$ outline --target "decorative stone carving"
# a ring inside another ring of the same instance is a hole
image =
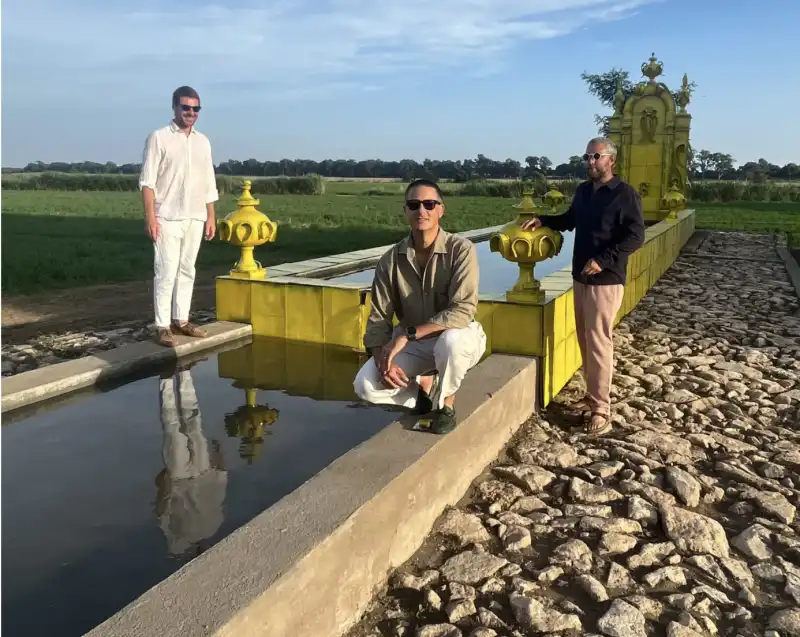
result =
[[[646,143],[651,143],[655,141],[656,132],[658,125],[658,119],[656,110],[651,107],[646,107],[642,112],[641,121],[642,141]]]
[[[675,98],[664,83],[658,80],[665,66],[653,55],[641,67],[644,78],[635,87],[632,95],[626,99],[619,84],[613,100],[614,112],[609,121],[609,137],[618,147],[616,174],[637,189],[642,197],[643,210],[646,221],[659,221],[675,210],[676,191],[685,199],[687,184],[687,160],[691,117],[684,109],[691,99],[688,78],[685,74],[682,85]]]

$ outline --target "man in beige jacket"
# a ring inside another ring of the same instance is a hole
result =
[[[435,183],[427,180],[416,180],[406,188],[404,212],[411,229],[410,234],[386,252],[377,264],[371,294],[371,310],[363,343],[372,356],[358,373],[353,385],[357,395],[367,402],[407,407],[420,414],[436,411],[431,431],[440,434],[448,433],[456,427],[455,395],[469,369],[479,362],[486,349],[486,335],[475,317],[478,301],[478,267],[475,246],[471,241],[445,231],[439,225],[445,210],[441,191]],[[393,325],[396,316],[399,324]]]

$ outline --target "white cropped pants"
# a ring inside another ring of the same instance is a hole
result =
[[[474,321],[466,327],[459,329],[447,329],[435,337],[411,342],[395,357],[394,361],[404,372],[410,381],[406,388],[388,389],[383,385],[375,360],[372,356],[361,368],[354,381],[355,393],[364,401],[375,404],[387,404],[411,408],[415,407],[418,390],[418,377],[435,371],[439,373],[440,381],[437,404],[433,408],[441,409],[444,399],[456,393],[460,386],[467,372],[479,362],[486,349],[486,336],[480,323]],[[396,336],[399,328],[395,328]]]
[[[188,321],[195,278],[195,264],[204,233],[205,222],[197,219],[167,220],[159,218],[160,230],[158,238],[154,244],[154,294],[155,326],[161,328],[166,328],[170,326],[171,319],[177,322],[184,322]]]

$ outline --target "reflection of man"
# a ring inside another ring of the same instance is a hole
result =
[[[411,229],[410,234],[386,253],[377,264],[372,288],[371,307],[364,343],[371,357],[360,370],[354,382],[355,393],[366,402],[410,407],[417,413],[437,412],[431,430],[439,434],[449,433],[457,425],[454,404],[455,394],[469,369],[478,363],[485,350],[486,337],[480,323],[474,320],[478,302],[478,267],[475,246],[468,240],[446,232],[438,225],[444,211],[441,191],[435,183],[418,179],[406,188],[404,211]],[[399,325],[393,329],[393,319],[396,315]]]
[[[645,234],[641,198],[636,191],[613,174],[617,153],[616,145],[608,138],[595,138],[590,141],[583,157],[587,164],[589,180],[579,186],[568,210],[562,215],[544,215],[521,224],[523,228],[547,227],[560,231],[575,230],[572,271],[574,282],[574,307],[577,333],[588,395],[573,406],[588,415],[587,432],[595,434],[605,433],[611,428],[610,411],[610,393],[613,370],[613,324],[622,302],[626,280],[628,256],[642,246]]]
[[[184,554],[191,547],[200,548],[200,543],[216,534],[223,521],[223,505],[227,483],[227,472],[223,469],[218,443],[213,441],[211,455],[203,432],[198,402],[190,372],[186,369],[171,377],[159,379],[159,391],[163,437],[163,457],[165,468],[156,478],[158,493],[155,509],[171,555]]]

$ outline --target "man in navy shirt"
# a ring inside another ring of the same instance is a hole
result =
[[[586,432],[602,435],[611,429],[610,411],[610,393],[613,370],[613,323],[622,303],[629,255],[641,247],[644,240],[644,222],[640,195],[631,187],[613,174],[618,150],[611,140],[600,137],[590,140],[583,158],[586,163],[589,180],[581,184],[576,191],[569,209],[563,215],[544,215],[522,223],[523,228],[532,229],[544,226],[559,231],[575,231],[572,267],[576,327],[587,388],[587,396],[574,407],[589,415]]]

